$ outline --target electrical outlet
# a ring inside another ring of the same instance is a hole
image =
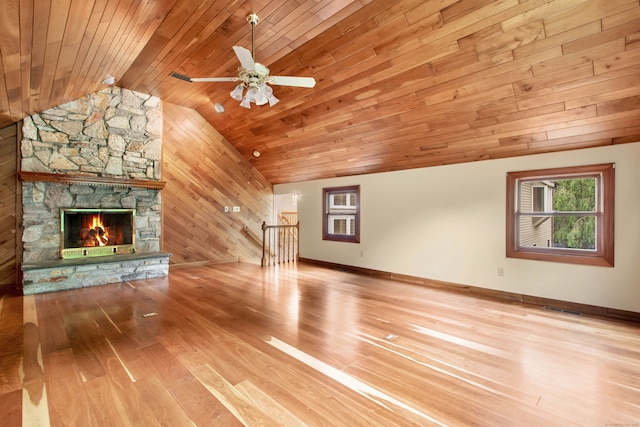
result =
[[[504,275],[504,268],[502,267],[498,267],[497,272],[497,273],[499,277],[503,277]]]
[[[224,212],[227,213],[229,212],[229,207],[227,206],[224,207]]]
[[[233,212],[240,212],[240,206],[233,206]]]

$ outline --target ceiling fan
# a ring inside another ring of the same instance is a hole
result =
[[[174,72],[170,76],[189,82],[240,82],[230,94],[233,99],[240,102],[240,106],[251,109],[250,105],[252,101],[257,105],[263,105],[268,102],[271,107],[279,101],[273,94],[272,88],[267,84],[311,88],[315,86],[315,79],[311,77],[279,76],[270,76],[268,67],[255,61],[255,42],[254,29],[260,18],[252,12],[246,18],[251,25],[252,31],[252,51],[239,46],[232,47],[241,65],[237,77],[207,77],[193,78]],[[242,95],[246,88],[246,93]]]

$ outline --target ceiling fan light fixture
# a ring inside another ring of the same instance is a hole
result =
[[[263,105],[267,103],[268,101],[268,97],[273,92],[270,87],[265,84],[264,84],[258,89],[257,93],[258,92],[256,96],[256,105]]]
[[[259,94],[258,90],[254,87],[249,87],[249,88],[246,93],[245,97],[250,101],[248,102],[256,102]]]
[[[240,104],[240,106],[245,108],[250,109],[251,107],[249,99],[245,96]]]
[[[243,84],[238,84],[230,94],[231,98],[237,101],[241,101],[243,98],[243,91],[244,87]]]
[[[264,105],[268,103],[271,107],[280,101],[273,94],[273,89],[264,82],[253,80],[249,82],[243,82],[236,86],[230,94],[231,98],[237,101],[241,101],[241,106],[245,108],[251,108],[249,103],[254,103],[258,106]],[[246,93],[244,91],[245,87],[247,88]]]

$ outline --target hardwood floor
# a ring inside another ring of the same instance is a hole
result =
[[[489,425],[493,426],[640,425],[640,325],[558,312],[338,271],[301,263],[263,269],[258,266],[237,263],[171,270],[169,277],[25,297],[4,296],[0,301],[0,412],[3,426],[152,426],[234,426],[238,425],[329,426]]]

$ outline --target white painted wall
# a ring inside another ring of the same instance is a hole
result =
[[[297,194],[293,193],[289,194],[284,194],[280,193],[274,195],[274,222],[269,222],[269,224],[274,224],[283,212],[297,212]]]
[[[274,194],[297,193],[301,238],[300,256],[306,258],[455,283],[611,308],[640,312],[640,143],[613,146],[394,172],[275,185]],[[615,267],[597,267],[505,258],[505,207],[506,173],[510,171],[606,163],[616,163],[615,228]],[[361,243],[322,241],[322,188],[328,187],[359,184],[361,188]],[[498,267],[504,268],[504,277],[497,276]]]

